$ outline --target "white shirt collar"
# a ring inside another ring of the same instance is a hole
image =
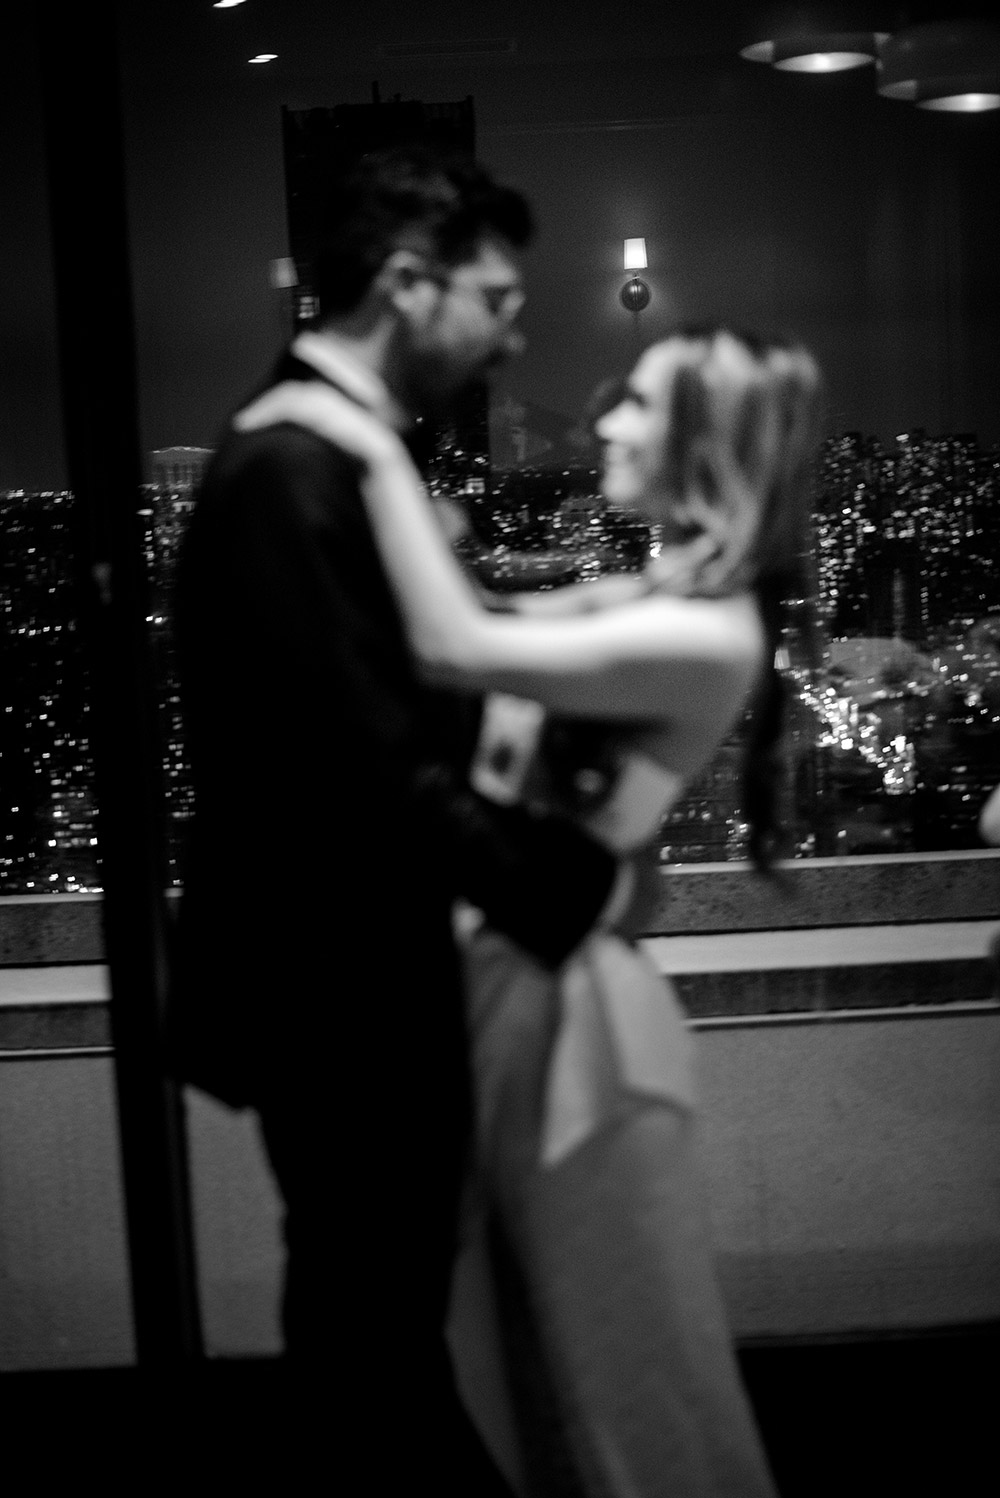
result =
[[[412,420],[377,373],[362,361],[332,333],[319,334],[307,331],[296,336],[291,345],[291,354],[311,366],[396,430],[405,430],[412,424]]]

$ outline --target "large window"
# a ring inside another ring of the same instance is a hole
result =
[[[605,385],[674,321],[716,319],[798,335],[815,351],[828,380],[827,424],[815,468],[813,554],[822,661],[808,663],[794,635],[781,648],[791,712],[782,792],[790,878],[770,884],[740,868],[670,867],[649,948],[716,1043],[707,1072],[725,1181],[737,1270],[774,1276],[778,1320],[748,1318],[750,1330],[854,1330],[863,1283],[873,1324],[945,1323],[994,1313],[985,1289],[996,1224],[987,1221],[989,1036],[994,975],[983,956],[992,937],[998,857],[974,854],[978,806],[1000,778],[1000,423],[995,358],[1000,322],[995,246],[999,115],[935,115],[877,98],[870,69],[825,79],[777,74],[736,57],[731,5],[601,7],[571,34],[559,7],[507,5],[513,38],[475,29],[488,7],[466,6],[457,41],[435,7],[213,6],[210,0],[154,0],[118,7],[131,285],[115,311],[134,303],[143,471],[116,494],[145,566],[146,630],[159,720],[147,735],[132,679],[130,713],[116,719],[108,650],[84,649],[80,590],[108,591],[104,568],[81,568],[97,509],[73,493],[63,446],[52,247],[75,242],[49,230],[38,37],[12,21],[0,143],[0,311],[7,354],[0,372],[0,897],[0,1087],[5,1263],[19,1306],[0,1345],[3,1368],[126,1363],[177,1322],[179,1242],[182,1140],[161,1090],[156,1024],[164,972],[158,879],[181,882],[180,852],[191,803],[172,643],[172,579],[200,475],[229,413],[256,385],[313,302],[288,203],[290,120],[347,106],[362,123],[402,101],[473,130],[478,156],[532,197],[540,232],[527,260],[526,354],[450,429],[441,431],[426,472],[468,565],[496,589],[545,588],[640,566],[656,535],[604,503],[587,416]],[[208,1339],[216,1353],[271,1351],[276,1336],[272,1271],[245,1221],[266,1219],[275,1264],[278,1213],[249,1135],[228,1134],[202,1098],[196,1102],[194,1170]],[[739,729],[662,828],[663,864],[738,864],[748,850],[736,774]],[[645,238],[649,302],[636,313],[623,306],[623,241]],[[74,223],[93,265],[125,244],[95,209]],[[161,818],[116,770],[157,762]],[[92,722],[126,721],[129,731],[96,754]],[[97,854],[115,842],[124,854],[104,896]],[[135,806],[150,833],[131,862],[126,833]],[[111,420],[87,426],[95,448],[118,439]],[[943,1026],[883,1024],[917,1009]]]
[[[152,588],[150,621],[159,680],[171,880],[190,804],[170,643],[171,574],[198,474],[229,411],[255,382],[311,303],[300,206],[330,122],[361,136],[404,107],[474,134],[479,156],[531,195],[541,230],[528,260],[527,353],[493,388],[488,418],[445,432],[428,474],[433,489],[464,512],[468,561],[498,587],[539,586],[639,565],[648,538],[603,503],[585,414],[597,388],[674,321],[715,317],[801,335],[822,362],[829,388],[825,442],[817,458],[814,507],[816,607],[826,647],[821,668],[807,670],[791,639],[786,651],[791,720],[785,791],[786,852],[793,857],[979,847],[975,813],[1000,773],[1000,606],[992,565],[1000,539],[1000,431],[991,353],[1000,331],[991,234],[998,115],[934,115],[876,97],[870,69],[826,79],[784,75],[743,62],[725,43],[724,26],[691,20],[682,34],[652,20],[642,51],[610,29],[555,53],[541,26],[534,44],[434,64],[434,47],[380,48],[348,19],[313,24],[314,58],[292,19],[274,20],[273,62],[251,65],[243,18],[205,6],[122,13],[125,121],[146,486],[139,500]],[[97,880],[91,850],[97,832],[83,679],[75,664],[70,546],[72,512],[53,418],[54,336],[44,288],[43,203],[20,147],[8,174],[9,219],[25,231],[6,248],[5,313],[38,378],[7,365],[9,423],[0,457],[3,613],[10,669],[4,672],[5,764],[0,886],[7,893],[88,888]],[[665,861],[711,861],[744,857],[745,836],[730,744],[662,830]],[[623,238],[644,235],[650,303],[637,313],[621,305]]]

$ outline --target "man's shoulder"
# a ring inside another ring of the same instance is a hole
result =
[[[304,494],[317,490],[329,494],[357,489],[357,469],[353,461],[333,444],[314,433],[291,423],[281,423],[250,431],[238,431],[229,426],[206,471],[198,499],[210,502],[225,502],[230,495],[238,493],[244,498],[258,493],[271,496]]]
[[[314,370],[286,350],[267,377],[241,401],[227,421],[196,496],[196,512],[201,511],[200,529],[213,516],[227,524],[257,512],[274,517],[283,512],[317,522],[361,508],[356,462],[324,437],[293,423],[279,423],[251,430],[238,430],[234,424],[235,416],[274,386],[292,380],[311,381],[319,378]]]
[[[346,457],[334,445],[317,434],[293,423],[279,423],[248,431],[228,430],[208,471],[222,473],[239,472],[249,467],[282,464],[328,465],[346,463]]]
[[[243,431],[237,430],[234,424],[238,413],[250,407],[263,396],[279,385],[322,383],[337,389],[336,383],[323,376],[289,350],[285,350],[267,377],[241,400],[227,423],[215,460],[208,471],[216,478],[258,467],[266,471],[276,466],[293,470],[297,467],[353,471],[356,465],[334,444],[310,430],[291,422],[283,422]]]

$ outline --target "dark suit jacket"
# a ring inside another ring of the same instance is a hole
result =
[[[566,824],[490,805],[469,792],[464,775],[474,722],[460,699],[421,686],[369,528],[352,460],[312,434],[289,425],[226,437],[205,475],[182,555],[175,603],[183,705],[193,773],[195,813],[184,875],[169,1031],[178,1074],[234,1104],[270,1105],[304,1088],[373,1087],[400,1116],[433,1100],[445,1136],[464,1110],[464,1030],[450,910],[457,894],[482,907],[493,922],[554,966],[589,929],[611,886],[610,857]],[[277,367],[273,380],[319,377],[289,354]]]

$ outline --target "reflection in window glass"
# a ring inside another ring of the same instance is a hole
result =
[[[692,32],[686,53],[653,25],[639,45],[614,27],[596,49],[548,53],[546,68],[464,59],[443,76],[398,56],[372,90],[370,25],[339,14],[330,65],[312,66],[329,39],[315,20],[304,38],[290,10],[281,16],[274,69],[247,68],[236,34],[210,13],[180,22],[175,6],[122,14],[123,85],[144,444],[151,464],[142,504],[162,718],[171,879],[190,802],[170,641],[170,580],[200,468],[222,425],[298,322],[315,314],[301,210],[316,174],[312,140],[384,125],[394,110],[463,123],[484,162],[529,193],[542,231],[526,262],[525,355],[495,386],[488,411],[440,433],[425,473],[460,554],[495,589],[542,588],[637,567],[654,537],[603,502],[586,413],[591,393],[676,320],[714,318],[797,334],[814,350],[829,379],[829,423],[814,482],[816,606],[825,648],[820,669],[809,669],[794,638],[785,645],[791,715],[784,798],[788,852],[800,856],[977,847],[976,811],[1000,775],[1000,606],[990,568],[998,549],[1000,467],[993,391],[996,336],[994,119],[932,119],[885,102],[866,86],[817,95],[740,61],[712,8],[683,22]],[[5,889],[68,888],[94,876],[84,864],[92,805],[84,704],[67,683],[72,611],[60,518],[72,503],[61,478],[15,443],[0,479],[7,545],[2,572],[4,623],[14,671],[4,673],[6,784],[0,874]],[[663,827],[665,860],[740,859],[746,847],[731,743]],[[644,235],[650,300],[639,314],[622,307],[622,240]],[[18,235],[45,207],[30,198],[31,164],[14,151],[5,180]],[[28,293],[45,256],[4,277],[23,305],[21,347],[49,338]],[[45,428],[11,404],[19,435]]]

